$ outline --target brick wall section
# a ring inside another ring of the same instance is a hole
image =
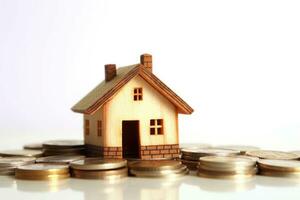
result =
[[[171,144],[167,145],[155,145],[145,146],[141,146],[141,159],[147,159],[164,158],[170,158],[170,159],[179,157],[179,145],[177,144]]]
[[[105,147],[92,145],[86,144],[85,147],[86,151],[86,155],[89,157],[95,157],[112,158],[122,158],[122,147]]]
[[[147,159],[166,158],[171,159],[180,157],[179,156],[179,145],[177,144],[171,144],[167,145],[158,145],[142,146],[140,147],[140,151],[141,159]],[[89,157],[94,157],[113,158],[122,158],[122,147],[104,147],[86,144],[85,147],[86,151],[86,155]]]

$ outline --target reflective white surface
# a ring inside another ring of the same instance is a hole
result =
[[[12,177],[4,176],[0,176],[0,189],[1,199],[35,199],[70,199],[74,200],[81,199],[88,200],[95,199],[99,199],[103,200],[108,199],[114,200],[125,199],[140,199],[144,200],[153,199],[173,199],[224,199],[281,199],[300,199],[300,179],[265,177],[259,176],[243,181],[221,180],[201,178],[196,176],[193,172],[191,174],[181,178],[173,180],[163,179],[149,179],[130,177],[125,178],[118,181],[111,182],[102,180],[83,180],[72,178],[55,182],[39,181],[31,181],[17,180]]]

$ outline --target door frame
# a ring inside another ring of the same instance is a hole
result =
[[[121,135],[122,141],[121,140],[122,147],[122,158],[123,156],[123,122],[129,121],[133,121],[137,122],[137,123],[138,129],[137,127],[138,134],[137,132],[138,140],[137,138],[138,144],[137,143],[138,147],[138,158],[141,158],[141,137],[140,133],[141,133],[140,129],[141,131],[140,126],[140,120],[136,120],[130,119],[132,120],[121,120],[121,126],[122,132],[121,130],[122,136]]]

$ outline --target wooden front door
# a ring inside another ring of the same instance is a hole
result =
[[[139,158],[140,156],[139,148],[140,144],[139,131],[139,120],[130,120],[126,121],[122,121],[122,142],[123,158]]]

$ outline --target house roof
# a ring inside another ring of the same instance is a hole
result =
[[[147,69],[141,64],[136,64],[128,66],[117,68],[117,75],[110,81],[103,81],[91,91],[83,98],[76,104],[71,108],[75,112],[86,114],[91,114],[98,110],[98,109],[108,101],[128,82],[133,78],[138,75],[139,75],[154,88],[166,98],[174,105],[177,107],[179,113],[186,114],[190,114],[194,111],[188,104],[177,95],[159,79],[151,72]]]

